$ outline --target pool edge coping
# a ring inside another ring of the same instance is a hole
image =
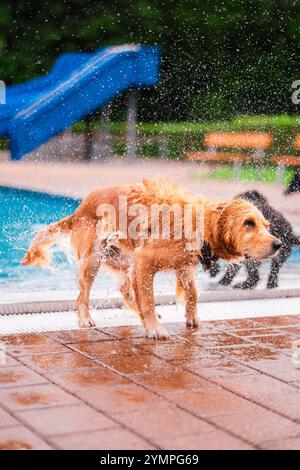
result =
[[[59,299],[59,291],[56,292],[58,298],[54,299],[49,296],[49,292],[42,292],[36,293],[37,299],[0,302],[0,315],[46,312],[72,310],[76,310],[76,303],[75,299],[76,291],[74,291],[74,297],[69,295],[65,298]],[[237,290],[207,291],[202,292],[199,299],[199,303],[224,302],[229,302],[259,300],[264,300],[280,298],[300,298],[300,288],[281,288],[269,290],[263,289],[244,291]],[[104,309],[114,309],[123,307],[123,301],[121,296],[92,296],[90,303],[91,308]],[[175,295],[171,294],[160,294],[156,296],[156,305],[171,305],[176,303]]]

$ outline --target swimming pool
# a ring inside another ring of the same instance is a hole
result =
[[[44,225],[59,219],[73,212],[79,204],[79,200],[37,192],[4,187],[0,187],[0,283],[2,291],[19,291],[46,290],[51,289],[55,286],[54,281],[54,277],[60,277],[58,281],[62,281],[69,286],[72,281],[70,277],[71,272],[70,265],[65,256],[60,254],[56,261],[60,264],[61,272],[56,273],[46,270],[20,266],[20,262],[24,255],[27,248],[37,229]]]
[[[80,200],[67,197],[32,191],[4,187],[0,187],[0,292],[32,292],[58,290],[72,290],[77,289],[74,265],[62,252],[54,254],[54,271],[21,266],[20,262],[37,229],[45,225],[60,219],[72,213],[80,205]],[[293,283],[293,279],[299,279],[300,273],[300,249],[294,249],[292,254],[281,273],[280,280],[290,287],[290,283]],[[159,292],[174,291],[174,280],[172,275],[159,275],[155,283]],[[94,286],[113,291],[117,283],[104,273],[100,274]],[[201,283],[201,289],[207,290],[222,289],[215,280],[209,279],[208,274],[200,273]],[[265,287],[264,275],[261,286]],[[267,264],[264,271],[268,269]]]

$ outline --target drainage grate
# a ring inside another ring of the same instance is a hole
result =
[[[267,316],[271,317],[276,316],[300,314],[300,297],[296,298],[264,299],[242,301],[222,302],[209,302],[199,304],[198,308],[201,320],[215,320],[232,319]],[[75,311],[66,311],[39,312],[37,313],[24,313],[5,315],[0,315],[0,336],[15,334],[35,332],[41,332],[78,329],[77,322],[77,317]],[[104,328],[104,327],[130,325],[139,325],[140,321],[137,315],[125,309],[117,308],[104,309],[92,309],[91,313],[97,327]],[[184,321],[184,309],[182,304],[178,305],[163,305],[157,306],[157,312],[161,314],[163,323]]]
[[[76,319],[68,312],[68,317],[65,312],[50,312],[48,313],[18,314],[0,316],[0,335],[7,335],[21,333],[66,330],[76,329]]]
[[[45,332],[65,330],[73,330],[78,329],[76,311],[62,311],[60,312],[46,312],[23,314],[0,315],[0,336],[25,333],[38,332]],[[118,326],[122,324],[132,325],[140,323],[138,317],[130,312],[126,312],[120,309],[108,309],[110,310],[92,312],[92,315],[97,327]]]

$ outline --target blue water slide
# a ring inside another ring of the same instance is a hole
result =
[[[49,89],[55,87],[60,82],[70,76],[73,71],[82,66],[92,55],[92,53],[63,53],[56,61],[48,74],[20,84],[8,86],[6,90],[6,105],[0,105],[0,136],[7,135],[10,121],[16,113],[16,112],[26,107],[27,107]]]
[[[56,60],[48,74],[20,84],[8,86],[6,91],[7,101],[9,102],[10,98],[16,97],[25,94],[41,92],[47,88],[55,86],[60,81],[67,78],[75,70],[83,65],[94,53],[83,53],[71,52],[69,53],[64,53]]]
[[[15,112],[10,115],[7,130],[10,142],[11,157],[17,160],[27,153],[33,150],[80,119],[103,106],[119,94],[129,89],[155,85],[158,80],[160,50],[156,46],[124,45],[104,48],[94,53],[84,54],[81,59],[74,56],[65,57],[60,65],[56,63],[56,70],[52,71],[51,77],[40,78],[22,85],[17,85],[8,91],[8,105],[4,106],[8,114],[15,108]],[[1,113],[0,115],[0,136],[1,134]],[[53,80],[54,72],[58,78]]]

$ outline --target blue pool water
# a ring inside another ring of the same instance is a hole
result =
[[[52,272],[48,270],[21,266],[20,262],[23,257],[28,246],[38,228],[55,221],[73,212],[79,204],[79,200],[19,189],[0,187],[0,279],[1,291],[40,290],[74,288],[75,278],[70,263],[63,254],[56,255],[56,263],[60,265],[59,272]]]
[[[59,196],[54,196],[49,194],[11,188],[0,187],[0,297],[2,292],[63,290],[76,289],[76,285],[74,264],[61,252],[54,255],[54,271],[29,267],[23,267],[20,262],[37,229],[45,225],[60,219],[72,213],[78,207],[80,200]],[[290,258],[283,268],[281,277],[285,277],[288,282],[290,276],[299,278],[300,256],[300,250],[295,248]],[[106,274],[101,274],[101,278],[96,281],[96,288],[115,289],[115,283]],[[201,273],[201,287],[205,289],[212,289],[217,288],[216,280],[211,279],[205,274]],[[157,284],[165,293],[170,287],[170,282],[164,277],[158,277]]]

